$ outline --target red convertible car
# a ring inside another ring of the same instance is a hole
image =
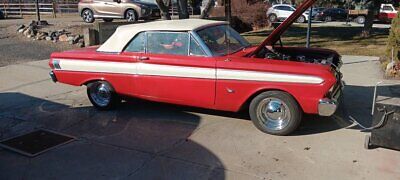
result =
[[[49,64],[52,70],[50,74],[53,81],[78,86],[86,85],[88,97],[95,107],[102,110],[113,108],[120,102],[122,97],[134,97],[148,100],[227,111],[238,111],[244,108],[248,109],[253,123],[260,130],[267,133],[277,135],[286,135],[292,132],[298,127],[304,113],[331,116],[336,111],[342,87],[341,74],[339,70],[341,64],[340,55],[333,50],[307,48],[287,47],[277,44],[282,34],[311,3],[306,3],[301,6],[287,19],[259,46],[252,46],[225,22],[195,19],[163,21],[120,26],[112,36],[100,47],[90,47],[77,50],[53,53]]]

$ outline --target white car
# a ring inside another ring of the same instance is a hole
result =
[[[291,5],[283,4],[276,4],[278,5],[274,5],[268,9],[267,14],[268,19],[269,17],[270,22],[273,22],[282,21],[289,17],[296,9]],[[303,15],[298,18],[297,21],[299,23],[303,23],[307,21],[308,21],[308,15],[307,13],[303,13]]]

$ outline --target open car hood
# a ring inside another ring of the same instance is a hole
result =
[[[279,40],[281,36],[297,19],[309,8],[318,0],[305,0],[294,12],[277,27],[261,44],[252,52],[247,55],[248,56],[252,56],[256,54],[266,46],[269,45],[273,45]]]

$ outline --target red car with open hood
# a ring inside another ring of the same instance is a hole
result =
[[[339,69],[341,65],[340,55],[333,50],[321,49],[275,46],[282,34],[315,0],[307,0],[288,18],[259,46],[252,46],[225,22],[195,19],[162,21],[121,26],[116,31],[101,47],[90,47],[77,50],[53,53],[49,64],[52,70],[50,74],[53,81],[78,86],[86,85],[89,99],[96,108],[103,110],[115,107],[123,97],[132,97],[155,101],[227,111],[238,111],[244,108],[248,109],[252,120],[256,127],[266,133],[278,135],[286,135],[292,132],[299,126],[303,113],[316,114],[323,116],[330,116],[336,111],[340,94],[343,86]]]

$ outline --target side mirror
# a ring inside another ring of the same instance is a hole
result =
[[[114,2],[121,3],[121,0],[113,0]]]

